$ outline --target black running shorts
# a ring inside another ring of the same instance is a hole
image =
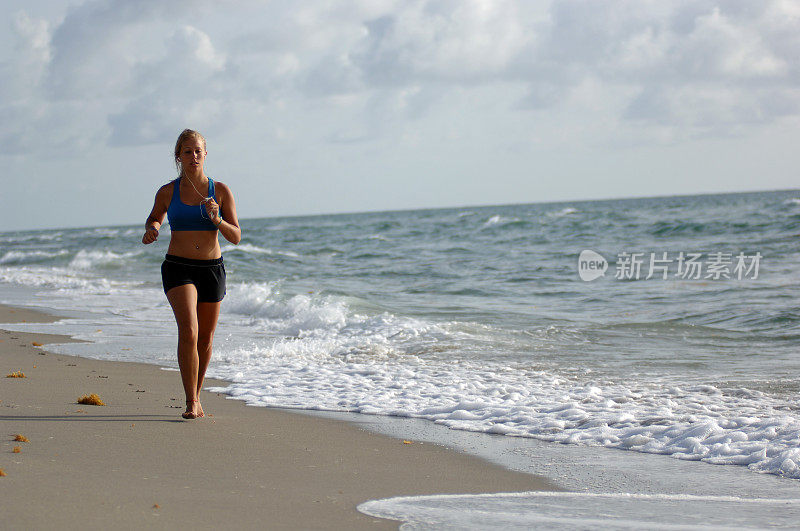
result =
[[[192,284],[197,288],[198,302],[220,302],[226,294],[226,274],[222,257],[216,259],[206,260],[191,259],[167,254],[161,268],[163,289],[165,293],[175,287],[187,284]]]

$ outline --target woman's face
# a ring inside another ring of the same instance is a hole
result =
[[[202,140],[198,138],[189,138],[182,143],[179,158],[182,167],[184,171],[191,172],[202,170],[206,153]]]

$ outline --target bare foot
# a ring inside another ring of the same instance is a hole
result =
[[[196,402],[198,411],[197,417],[201,418],[205,416],[204,413],[201,403],[200,404],[199,400]]]
[[[198,417],[199,401],[195,399],[191,400],[187,400],[186,403],[187,404],[186,411],[181,415],[185,419],[194,419]]]

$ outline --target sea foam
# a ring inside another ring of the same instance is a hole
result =
[[[271,300],[265,286],[259,308],[249,306],[246,310],[262,317],[250,323],[273,338],[222,356],[224,362],[212,367],[213,376],[232,381],[230,387],[213,389],[254,405],[311,409],[423,418],[455,429],[533,438],[547,441],[625,449],[711,463],[744,465],[758,471],[800,479],[800,422],[788,403],[758,393],[723,390],[710,385],[677,386],[656,382],[634,386],[604,381],[576,381],[518,363],[508,364],[426,356],[428,346],[462,342],[466,333],[458,322],[434,324],[384,313],[376,316],[356,315],[341,299],[297,295],[285,300]]]
[[[559,492],[522,492],[489,494],[416,496],[367,501],[356,508],[366,515],[406,522],[399,528],[404,530],[427,529],[531,529],[535,528],[560,529],[722,529],[795,528],[800,514],[800,499],[746,498],[731,496],[704,496],[677,494],[585,493]]]

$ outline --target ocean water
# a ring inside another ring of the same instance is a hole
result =
[[[209,375],[231,383],[221,391],[254,405],[418,418],[460,430],[672,456],[676,459],[742,467],[795,480],[800,478],[800,281],[800,190],[756,193],[539,204],[242,220],[243,238],[239,245],[222,244],[228,279]],[[70,317],[38,329],[83,338],[90,342],[50,347],[82,356],[146,362],[175,368],[175,322],[160,286],[160,266],[169,238],[165,229],[156,245],[142,246],[139,225],[0,233],[0,302],[52,309]]]

